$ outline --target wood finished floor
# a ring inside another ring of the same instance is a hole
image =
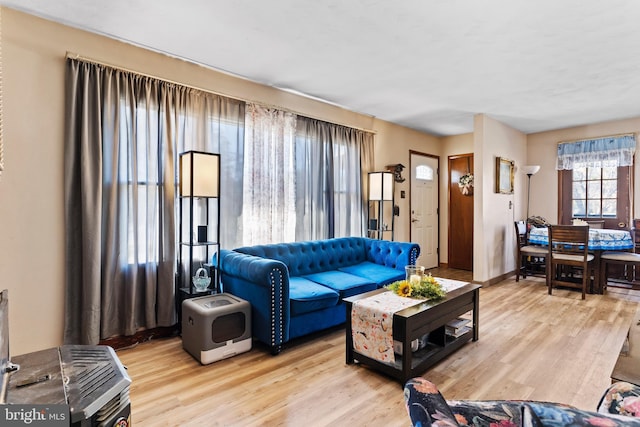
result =
[[[402,388],[399,383],[362,365],[345,365],[344,328],[337,328],[293,343],[277,356],[271,356],[265,347],[256,344],[251,351],[226,360],[203,366],[182,349],[180,338],[160,339],[117,352],[131,377],[132,422],[139,426],[410,426],[404,407]],[[532,399],[562,402],[586,409],[594,410],[602,392],[610,382],[609,378],[640,297],[640,292],[610,288],[608,295],[589,295],[583,302],[578,291],[557,290],[549,297],[542,278],[528,278],[517,283],[512,278],[480,290],[480,340],[468,344],[422,375],[438,385],[446,399]],[[434,276],[468,280],[471,273],[445,269],[433,270]]]

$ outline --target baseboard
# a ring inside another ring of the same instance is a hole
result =
[[[516,274],[514,269],[513,271],[505,273],[496,277],[490,279],[486,281],[478,282],[473,282],[479,284],[485,287],[498,283]]]

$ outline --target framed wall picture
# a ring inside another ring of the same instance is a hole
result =
[[[513,194],[514,190],[514,162],[510,160],[500,157],[496,157],[496,193],[507,194]]]

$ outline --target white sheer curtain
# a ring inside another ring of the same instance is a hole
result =
[[[245,143],[243,183],[242,241],[243,245],[250,245],[277,242],[289,242],[295,240],[295,191],[294,168],[294,141],[296,125],[296,114],[252,104],[247,104],[245,119]]]

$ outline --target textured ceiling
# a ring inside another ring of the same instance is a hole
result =
[[[549,130],[623,118],[640,117],[640,1],[634,0],[445,0],[320,0],[316,1],[284,0],[257,1],[241,0],[108,0],[0,0],[3,5],[175,56],[269,85],[305,94],[366,114],[437,135],[454,135],[473,131],[473,114],[484,113],[526,133]]]

